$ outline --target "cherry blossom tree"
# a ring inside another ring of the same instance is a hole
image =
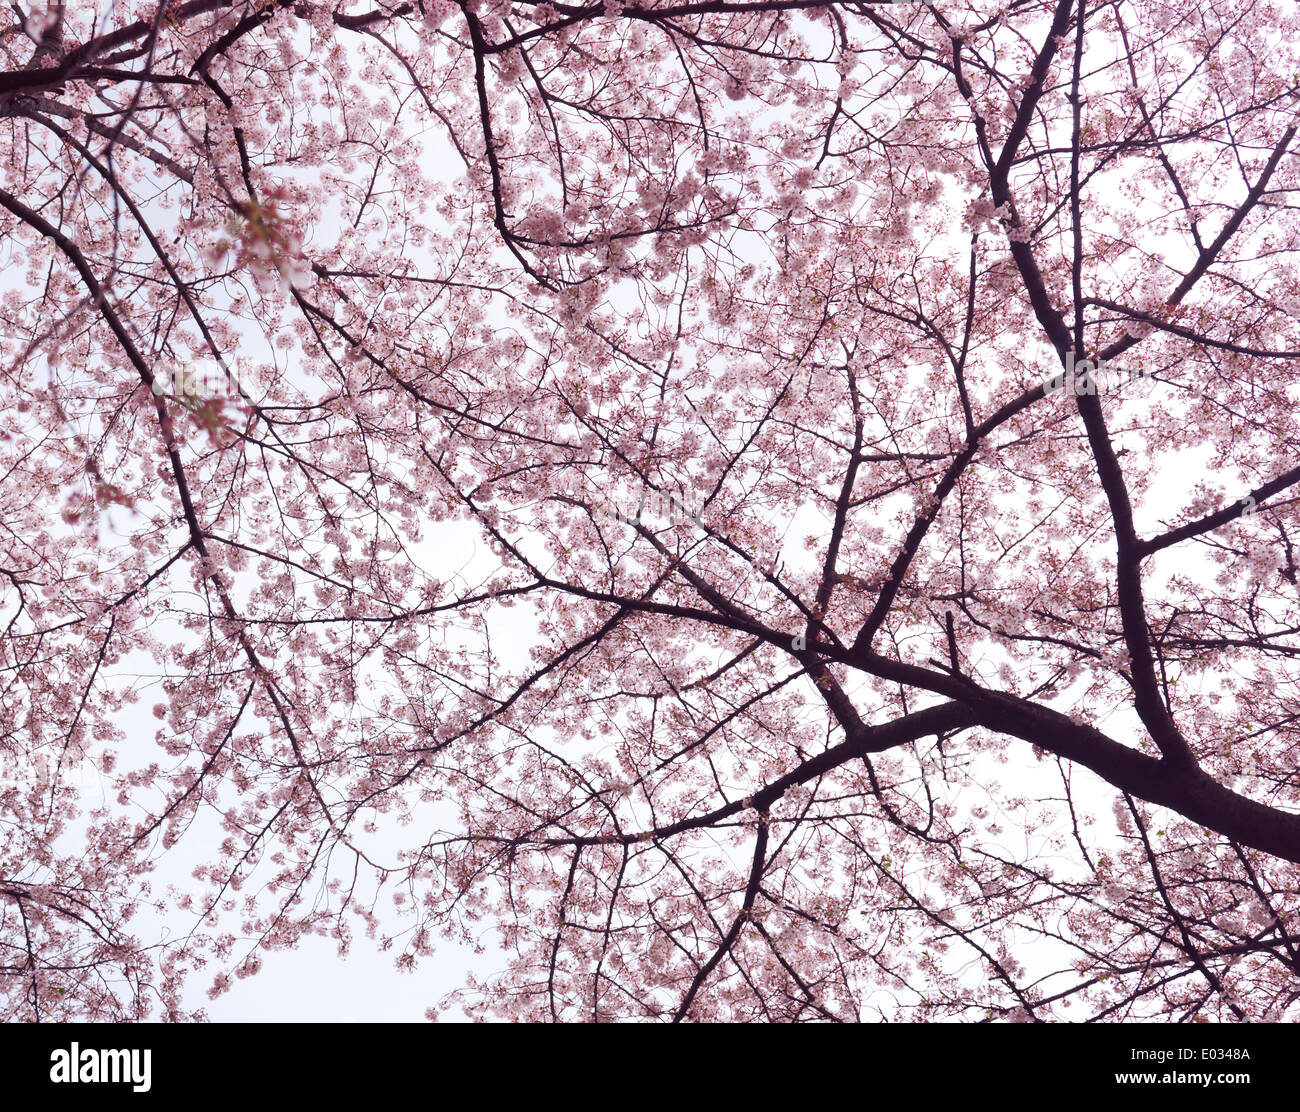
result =
[[[5,1019],[201,1019],[202,1004],[311,934],[385,949],[419,976],[445,938],[500,947],[499,971],[445,1002],[471,1015],[543,1020],[1300,1019],[1300,600],[1297,596],[1300,11],[1272,0],[1001,0],[906,2],[407,0],[42,0],[12,6],[0,39],[3,428],[0,434],[0,998]]]

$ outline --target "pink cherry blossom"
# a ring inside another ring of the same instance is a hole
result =
[[[400,3],[166,2],[19,6],[0,40],[0,249],[3,253],[0,479],[0,1018],[24,1021],[202,1019],[312,936],[388,953],[401,971],[445,961],[447,942],[495,942],[495,966],[429,1012],[517,1020],[1298,1020],[1294,939],[1300,928],[1299,595],[1300,222],[1293,8],[1219,0],[1179,8],[1049,2],[938,5]],[[1051,385],[1085,361],[1145,386],[1081,392]],[[172,367],[189,367],[214,389],[184,389]]]

